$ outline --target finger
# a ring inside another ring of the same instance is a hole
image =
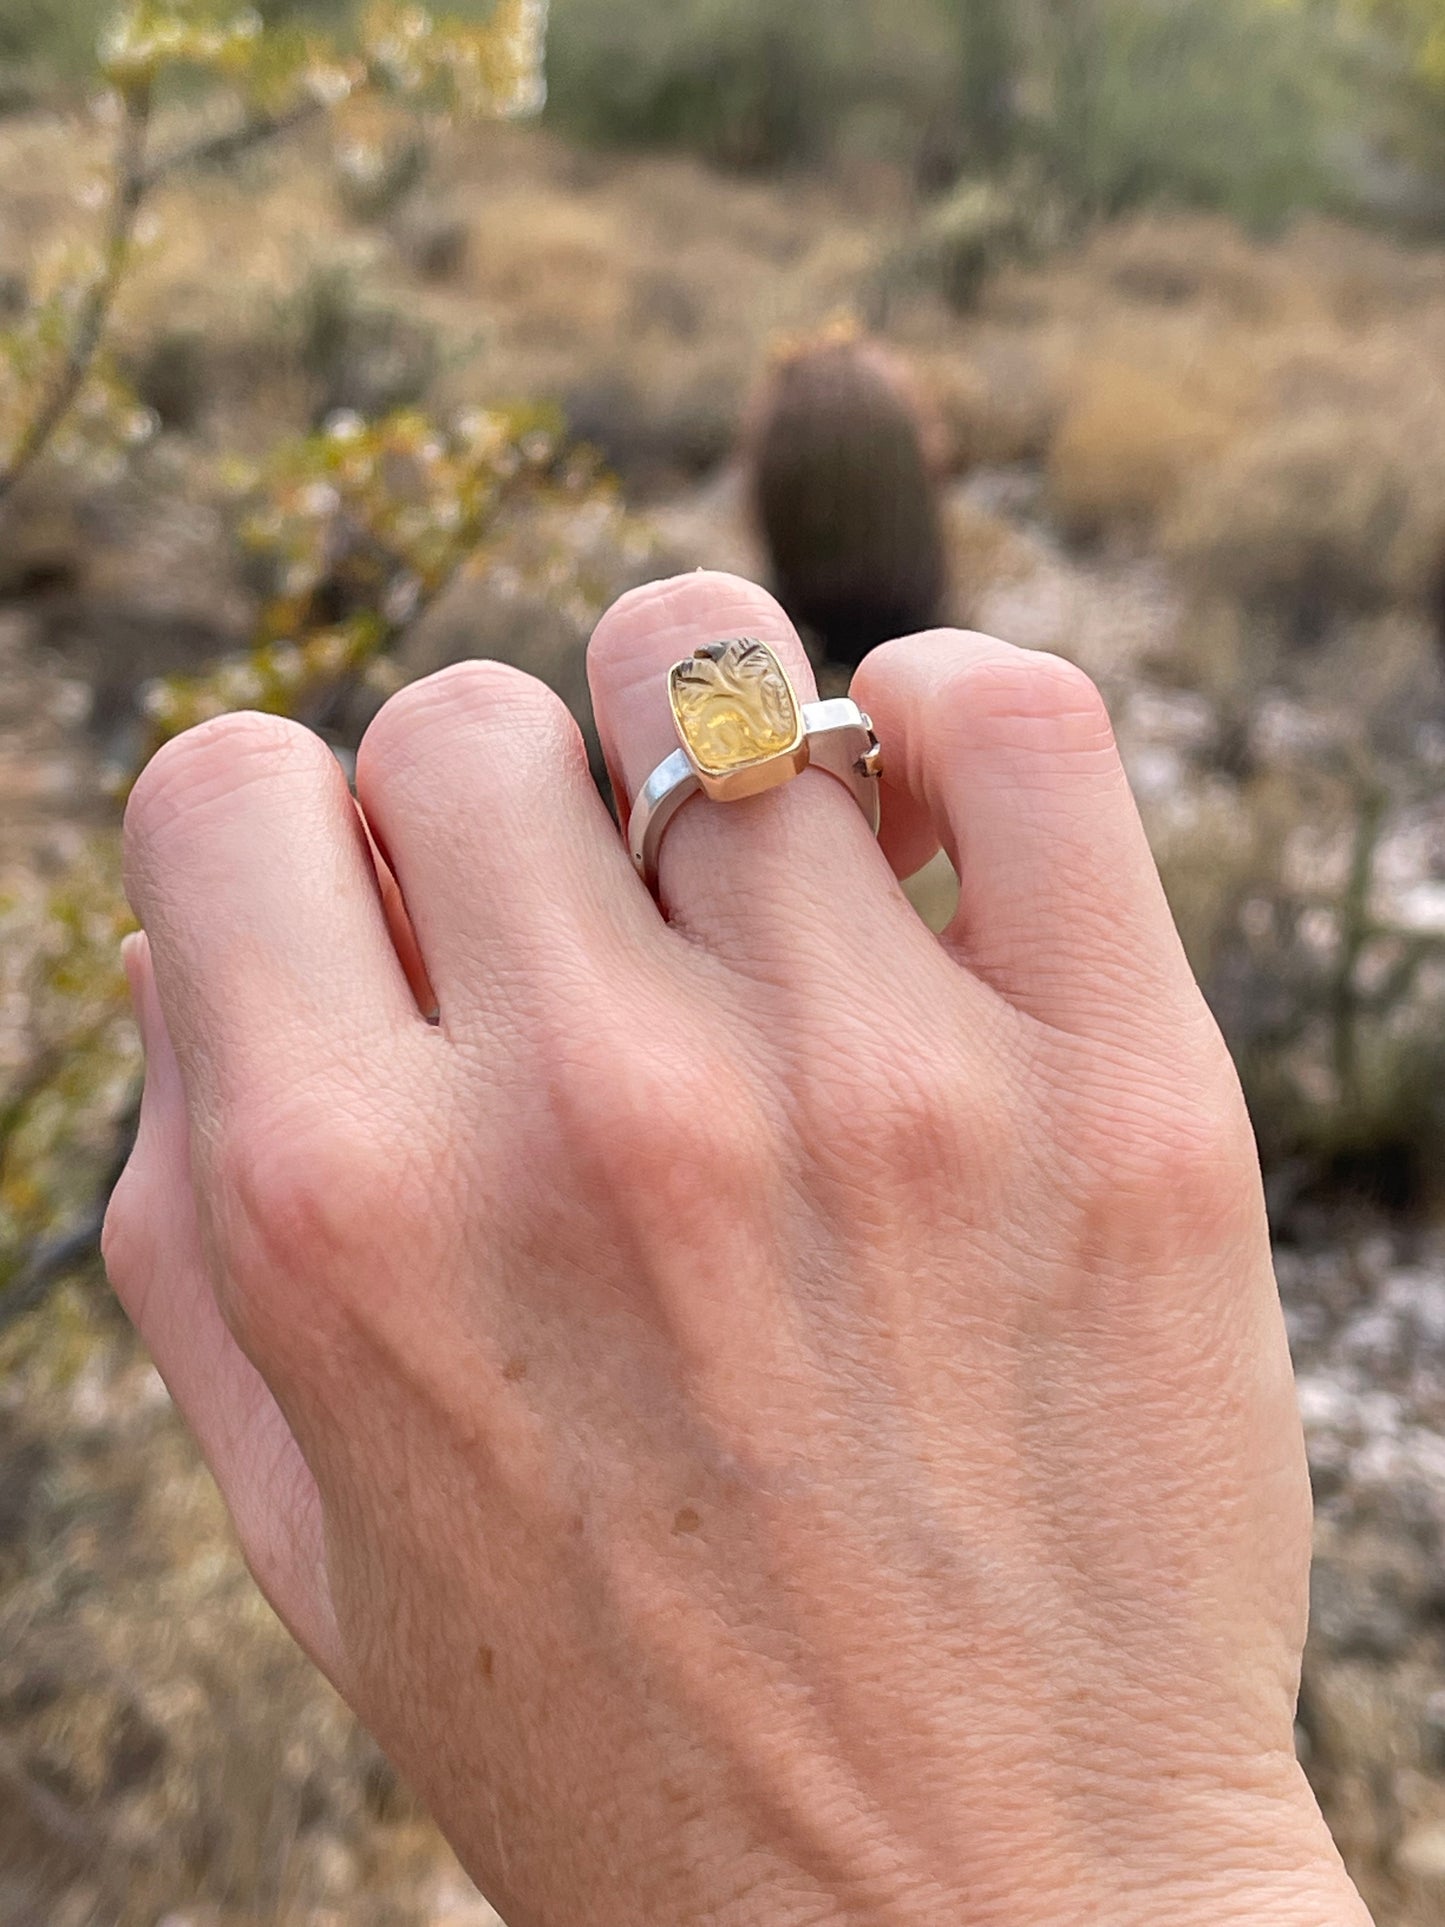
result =
[[[583,984],[626,951],[656,940],[612,822],[592,779],[579,729],[561,701],[538,680],[504,664],[481,660],[459,663],[398,693],[381,711],[359,747],[357,789],[366,818],[398,883],[448,1032],[481,1022],[496,1037],[498,1016],[525,1001],[535,987],[563,976]]]
[[[1143,1024],[1171,1025],[1198,1012],[1199,1000],[1122,765],[1102,698],[1083,672],[1057,657],[1019,649],[980,635],[941,630],[885,645],[865,661],[854,684],[883,741],[892,781],[931,821],[961,873],[961,900],[947,939],[970,969],[1018,1007],[1063,1030],[1138,1037]]]
[[[668,830],[660,856],[660,896],[672,920],[725,947],[759,951],[809,925],[852,947],[865,941],[860,927],[863,906],[892,891],[863,816],[843,785],[820,771],[806,771],[797,780],[760,797],[722,805],[696,800],[686,805]],[[740,577],[700,572],[634,590],[603,616],[590,645],[589,670],[598,725],[624,816],[652,772],[679,747],[667,689],[672,666],[709,642],[750,636],[771,644],[783,662],[801,702],[816,700],[814,677],[797,633],[774,598]]]
[[[378,1044],[389,1032],[421,1023],[383,914],[375,868],[339,765],[316,735],[282,718],[237,713],[201,726],[165,746],[142,774],[126,810],[126,867],[130,897],[150,939],[159,989],[192,1101],[209,1118],[240,1097],[332,1080],[341,1072],[366,1084]]]
[[[192,1189],[188,1117],[181,1071],[161,1011],[147,939],[137,935],[125,947],[125,963],[146,1057],[146,1082],[136,1146],[108,1213],[103,1249],[111,1281],[217,1481],[251,1569],[273,1607],[311,1657],[336,1679],[340,1649],[327,1585],[321,1506],[317,1488],[279,1407],[226,1328],[211,1288]]]

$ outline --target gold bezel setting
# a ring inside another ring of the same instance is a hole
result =
[[[803,708],[777,652],[767,643],[753,638],[736,638],[707,645],[671,669],[668,694],[680,743],[707,796],[714,801],[734,801],[761,794],[790,781],[808,766],[809,753]]]

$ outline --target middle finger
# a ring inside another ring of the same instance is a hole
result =
[[[400,692],[383,709],[360,745],[356,786],[366,819],[399,886],[446,1031],[454,1035],[478,1024],[495,1041],[500,1019],[537,1008],[560,980],[582,989],[656,949],[659,937],[590,774],[580,732],[558,697],[534,678],[494,661],[463,662]]]

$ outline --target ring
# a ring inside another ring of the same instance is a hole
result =
[[[679,810],[696,795],[724,803],[758,795],[790,782],[810,766],[827,771],[850,790],[876,836],[881,823],[881,749],[870,720],[854,702],[845,698],[802,705],[776,651],[763,640],[740,638],[708,644],[670,670],[669,701],[682,747],[655,770],[639,794],[630,817],[629,838],[634,866],[655,893],[662,840]]]

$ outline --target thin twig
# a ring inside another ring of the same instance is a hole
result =
[[[195,168],[226,163],[242,157],[257,147],[295,131],[326,113],[325,102],[309,99],[285,113],[262,115],[247,119],[238,126],[185,143],[158,157],[145,168],[142,178],[145,190],[149,191],[175,175]]]
[[[1340,906],[1341,930],[1340,952],[1329,999],[1331,1022],[1333,1068],[1338,1090],[1352,1112],[1359,1110],[1359,963],[1373,933],[1370,909],[1377,854],[1387,815],[1388,795],[1381,783],[1367,776],[1362,781],[1357,801],[1357,821],[1350,870]]]
[[[51,390],[24,431],[6,468],[0,471],[0,502],[5,498],[45,450],[77,400],[94,363],[128,264],[137,219],[149,188],[144,158],[154,99],[150,85],[138,85],[122,92],[124,118],[116,163],[116,183],[105,236],[102,267],[84,301],[62,366]]]
[[[7,1284],[0,1288],[0,1333],[40,1305],[61,1282],[94,1262],[98,1257],[109,1199],[127,1164],[135,1141],[139,1112],[138,1099],[128,1107],[117,1129],[110,1162],[93,1203],[69,1229],[36,1245]]]
[[[0,1792],[25,1816],[51,1849],[74,1868],[101,1883],[103,1900],[111,1907],[121,1904],[136,1875],[153,1866],[153,1852],[118,1840],[100,1815],[79,1811],[35,1777],[18,1746],[0,1733]]]
[[[7,1155],[13,1137],[32,1104],[48,1088],[64,1061],[65,1054],[56,1044],[38,1051],[33,1061],[22,1074],[16,1085],[0,1103],[0,1177],[4,1174]]]
[[[4,1736],[0,1734],[0,1786],[48,1842],[81,1868],[92,1869],[104,1850],[93,1827],[57,1795],[34,1778],[20,1753]]]

